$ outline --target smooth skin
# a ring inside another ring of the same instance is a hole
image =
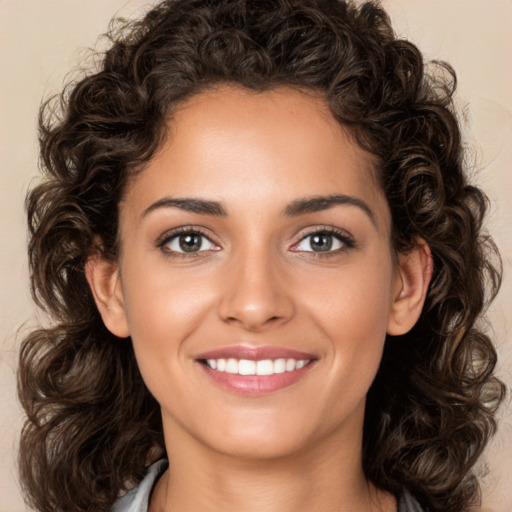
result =
[[[287,88],[258,93],[231,86],[224,86],[197,95],[178,107],[169,120],[167,138],[151,162],[131,182],[120,205],[120,258],[115,264],[93,255],[87,266],[87,276],[106,326],[121,339],[130,336],[144,381],[161,406],[165,439],[171,468],[160,479],[151,499],[150,512],[238,511],[396,511],[396,499],[367,482],[362,469],[362,434],[366,395],[379,366],[386,334],[402,335],[416,323],[423,305],[432,267],[429,249],[423,242],[406,255],[392,251],[390,212],[384,195],[377,183],[374,159],[360,148],[334,118],[319,95]],[[255,396],[225,390],[209,378],[197,358],[202,352],[235,345],[254,347],[268,346],[299,350],[314,355],[314,362],[299,381],[276,392]]]

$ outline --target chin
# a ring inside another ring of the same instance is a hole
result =
[[[291,457],[298,454],[306,448],[307,444],[304,439],[298,439],[289,435],[279,435],[275,433],[264,432],[256,436],[242,436],[240,435],[230,438],[228,443],[226,440],[212,440],[210,446],[217,452],[224,455],[242,460],[262,460],[281,459]]]

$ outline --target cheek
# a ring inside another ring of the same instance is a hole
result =
[[[334,273],[327,274],[308,284],[307,290],[304,295],[310,309],[314,310],[319,318],[324,318],[326,323],[334,328],[337,324],[344,331],[385,333],[388,318],[391,310],[392,302],[393,268],[391,262],[387,260],[381,261],[363,256],[357,264],[349,265],[342,267]]]
[[[187,340],[197,329],[202,317],[201,312],[207,309],[204,294],[196,293],[188,287],[181,289],[177,282],[173,287],[165,279],[153,282],[147,281],[141,286],[134,289],[127,304],[128,322],[130,329],[134,352],[141,375],[148,389],[160,404],[173,411],[185,409],[188,402],[194,403],[194,397],[190,395],[187,376],[192,364],[186,353]]]
[[[335,275],[316,282],[316,286],[309,286],[303,295],[306,309],[328,342],[331,359],[336,370],[332,373],[340,378],[347,377],[345,384],[349,386],[358,386],[369,387],[379,366],[385,339],[388,321],[392,308],[392,295],[393,269],[391,261],[376,261],[372,257],[365,262],[362,258],[357,265],[350,265],[338,271]]]
[[[146,376],[154,381],[158,372],[165,376],[171,368],[176,368],[185,358],[182,348],[189,336],[194,333],[211,310],[214,300],[210,283],[204,279],[193,279],[185,272],[171,272],[165,262],[140,265],[135,261],[126,262],[123,272],[123,293],[125,301],[125,307],[130,333],[141,372],[146,380]]]
[[[155,332],[167,337],[178,329],[183,329],[187,324],[192,322],[210,301],[211,297],[211,286],[208,280],[192,269],[176,271],[165,259],[157,255],[148,258],[143,256],[138,259],[136,255],[125,262],[122,273],[123,287],[123,292],[128,320],[131,330],[132,337],[146,337],[144,333]]]

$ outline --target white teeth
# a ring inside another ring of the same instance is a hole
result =
[[[255,361],[251,360],[231,358],[227,359],[208,359],[206,362],[208,367],[214,370],[233,374],[248,375],[255,375],[264,376],[283,373],[301,369],[308,364],[311,360],[298,360],[290,358],[286,359],[282,358],[274,360],[268,359]]]
[[[304,367],[307,363],[307,361],[303,360],[299,360],[301,361],[297,361],[296,369],[300,369]]]
[[[286,360],[284,359],[278,359],[274,361],[274,373],[284,373],[286,370]]]
[[[226,363],[226,367],[225,369],[226,373],[238,373],[238,361],[235,359],[228,359]]]
[[[257,361],[256,368],[256,374],[259,375],[272,375],[274,372],[273,361],[271,360],[259,360],[261,361]]]
[[[256,362],[251,360],[240,360],[238,364],[238,373],[241,375],[255,375],[256,373]]]

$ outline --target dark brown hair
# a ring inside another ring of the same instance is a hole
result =
[[[39,511],[107,511],[121,491],[139,482],[149,462],[165,453],[159,407],[142,382],[130,342],[121,342],[104,327],[83,273],[87,258],[99,249],[110,260],[117,259],[118,205],[128,177],[143,168],[159,146],[165,126],[177,103],[210,87],[227,82],[261,92],[283,85],[322,93],[335,117],[351,132],[357,142],[376,157],[379,178],[392,212],[394,248],[407,253],[421,237],[431,248],[435,268],[424,310],[416,326],[405,336],[388,338],[381,367],[369,394],[364,430],[364,469],[369,480],[395,494],[408,487],[427,512],[468,510],[479,498],[473,467],[495,427],[494,413],[504,393],[502,384],[492,376],[496,361],[495,349],[477,323],[489,299],[495,295],[500,281],[499,258],[491,240],[480,232],[487,202],[482,192],[467,181],[458,124],[451,105],[456,76],[447,64],[434,63],[427,74],[421,53],[412,43],[395,37],[386,13],[373,2],[356,5],[341,0],[168,0],[153,8],[144,19],[114,28],[100,69],[68,87],[58,103],[50,101],[41,108],[40,129],[42,180],[26,197],[30,232],[29,258],[35,301],[54,318],[54,326],[33,331],[22,344],[19,371],[19,397],[27,415],[20,446],[20,473],[29,502]]]

